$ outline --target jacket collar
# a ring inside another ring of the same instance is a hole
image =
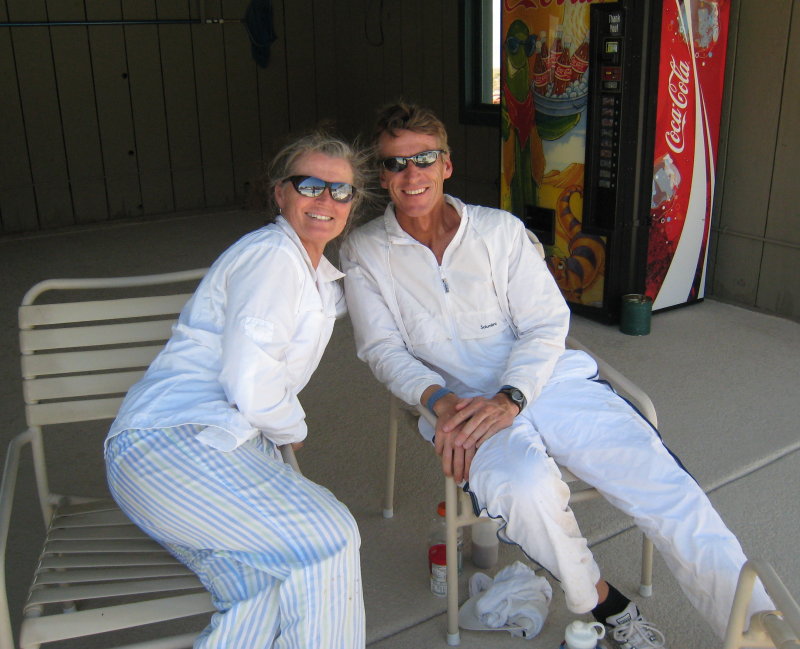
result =
[[[309,270],[316,279],[320,282],[332,282],[345,276],[344,274],[331,264],[323,254],[317,268],[314,269],[309,256],[299,237],[294,229],[282,215],[278,215],[273,223],[293,242],[298,249]]]
[[[384,222],[389,242],[395,244],[410,244],[419,243],[404,230],[397,221],[393,203],[390,202],[387,206],[384,215]],[[460,223],[459,228],[451,244],[456,243],[463,237],[463,233],[467,228],[470,218],[468,210],[464,210],[465,204],[455,197],[445,194],[444,197],[445,201],[454,207],[460,218]]]

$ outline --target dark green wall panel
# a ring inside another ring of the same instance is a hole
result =
[[[227,98],[230,115],[230,139],[233,168],[235,193],[238,198],[244,196],[260,171],[262,158],[258,87],[256,66],[252,62],[250,50],[250,42],[242,24],[230,22],[225,24],[223,31],[225,54],[225,64],[228,92]]]
[[[95,90],[95,97],[106,182],[110,219],[141,215],[142,211],[142,200],[139,177],[125,34],[124,26],[88,26],[89,42],[92,54],[92,68]],[[121,20],[123,16],[120,3],[101,0],[86,0],[87,16],[93,20]]]
[[[263,158],[268,161],[290,128],[287,79],[286,37],[284,27],[284,16],[283,3],[277,1],[273,6],[275,27],[277,39],[271,46],[269,63],[266,68],[259,68],[253,63],[248,64],[257,69],[258,100],[261,129],[261,145]]]
[[[193,25],[191,29],[195,85],[206,205],[211,206],[231,205],[235,200],[233,165],[230,135],[230,118],[227,99],[228,88],[226,75],[222,28],[218,26]],[[209,1],[205,5],[210,15],[219,15],[220,3]]]
[[[128,78],[131,96],[131,111],[133,122],[136,158],[141,194],[141,214],[159,214],[173,211],[175,206],[170,169],[167,126],[158,27],[154,25],[132,25],[124,28]],[[144,3],[139,0],[125,0],[122,4],[124,18],[150,20],[157,19],[154,3]]]
[[[72,203],[70,194],[57,87],[56,83],[50,34],[48,27],[29,27],[11,34],[16,64],[17,80],[37,209],[36,220],[39,226],[46,229],[70,224],[72,220]],[[44,0],[6,0],[9,20],[30,21],[39,21],[48,19]]]
[[[183,211],[205,206],[205,198],[201,152],[201,136],[198,120],[191,32],[190,25],[164,25],[158,27],[160,50],[162,61],[163,89],[166,114],[170,166],[176,210]],[[159,17],[171,17],[159,1]]]
[[[0,86],[4,91],[0,93],[0,185],[0,224],[3,232],[14,232],[38,229],[37,210],[26,140],[20,93],[17,83],[17,73],[10,29],[0,29]],[[7,21],[8,17],[4,4],[0,4],[0,20]]]
[[[76,223],[94,222],[107,220],[109,216],[104,169],[92,73],[91,53],[87,27],[71,27],[67,28],[54,28],[50,30],[57,83],[59,104],[63,128],[63,137],[72,197],[73,215]],[[80,21],[86,18],[83,0],[69,0],[50,8],[49,15],[50,20]]]

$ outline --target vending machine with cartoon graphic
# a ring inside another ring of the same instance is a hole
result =
[[[545,243],[547,264],[573,311],[610,322],[617,319],[623,293],[648,293],[658,310],[701,300],[703,295],[725,62],[729,0],[503,0],[501,78],[502,149],[501,206],[517,215]]]

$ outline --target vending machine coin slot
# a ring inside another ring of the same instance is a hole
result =
[[[543,245],[553,245],[555,240],[555,210],[535,205],[525,205],[525,210],[522,220],[528,230],[532,231]]]

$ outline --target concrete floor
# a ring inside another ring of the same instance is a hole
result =
[[[654,398],[664,439],[700,482],[749,555],[770,561],[793,594],[800,595],[800,556],[795,545],[800,517],[800,440],[796,412],[800,396],[800,324],[707,299],[703,303],[654,315],[650,336],[627,337],[613,327],[574,317],[571,333],[641,385]],[[444,492],[434,455],[412,430],[401,431],[395,517],[387,521],[380,516],[384,469],[387,394],[355,357],[349,320],[339,322],[319,370],[300,398],[308,413],[310,436],[298,459],[306,476],[329,487],[356,515],[362,534],[362,564],[367,612],[368,646],[377,649],[445,647],[444,601],[430,594],[426,571],[427,524]],[[258,214],[232,211],[95,227],[62,233],[0,239],[0,253],[5,261],[0,294],[1,371],[0,402],[8,424],[2,433],[6,440],[25,427],[19,376],[15,309],[27,287],[44,278],[141,274],[205,266],[243,233],[261,225]],[[635,594],[641,538],[628,519],[603,502],[595,501],[574,508],[605,576],[625,592]],[[672,649],[712,649],[722,645],[687,602],[661,559],[656,557],[654,596],[640,603],[647,616],[663,630]],[[54,483],[69,482],[73,492],[92,494],[104,490],[101,450],[103,429],[60,438]],[[7,558],[7,591],[16,625],[41,532],[30,500],[21,493]],[[504,633],[462,632],[463,648],[528,646],[554,649],[561,642],[564,627],[572,619],[555,584],[556,595],[542,634],[527,642]],[[518,551],[503,547],[499,568],[523,557]],[[474,570],[466,558],[462,585]],[[199,631],[203,620],[191,621]]]

